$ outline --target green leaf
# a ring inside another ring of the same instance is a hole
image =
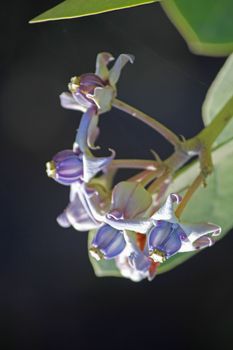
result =
[[[200,54],[217,56],[228,55],[233,51],[233,27],[232,23],[233,13],[233,0],[195,0],[191,1],[185,0],[166,0],[161,3],[164,9],[171,20],[186,40],[191,50],[195,53]]]
[[[233,227],[233,208],[232,204],[233,194],[232,178],[233,168],[233,140],[221,146],[213,152],[213,158],[215,169],[214,173],[207,179],[207,187],[199,188],[193,196],[185,210],[182,216],[182,221],[193,222],[197,222],[208,221],[220,225],[222,228],[222,232],[218,239],[223,238],[226,233]],[[182,193],[199,173],[199,165],[196,160],[192,165],[183,170],[175,180],[168,192],[177,192]],[[174,268],[184,262],[191,257],[197,254],[197,252],[192,252],[190,253],[181,253],[176,255],[159,266],[158,273],[164,273]],[[211,249],[207,249],[206,252],[211,253]]]
[[[95,259],[89,254],[89,258],[95,272],[96,276],[101,277],[122,277],[122,276],[120,272],[115,263],[115,260],[102,260],[98,261]],[[88,236],[88,250],[91,245],[91,243],[95,235],[97,230],[90,230]]]
[[[31,20],[30,23],[34,23],[55,20],[76,18],[86,16],[102,13],[110,11],[128,8],[140,5],[147,4],[155,2],[160,0],[66,0],[53,8],[38,16]]]
[[[204,124],[208,125],[215,117],[233,97],[233,54],[228,58],[215,79],[210,88],[208,92],[202,108],[202,112]],[[214,145],[218,145],[225,142],[233,137],[233,118],[224,130],[220,135],[216,141]],[[233,109],[232,114],[233,116]]]

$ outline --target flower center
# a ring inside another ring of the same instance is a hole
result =
[[[54,161],[50,161],[46,163],[46,170],[48,177],[55,178],[56,176],[56,166]]]
[[[162,263],[166,261],[166,254],[160,250],[156,249],[154,249],[152,253],[150,255],[151,258],[156,262]]]
[[[98,261],[102,260],[104,258],[104,254],[96,247],[92,246],[89,250],[91,256],[97,260]]]
[[[72,77],[70,83],[68,85],[68,89],[69,89],[71,93],[75,93],[80,86],[80,80],[81,80],[79,76],[74,76],[76,77]]]

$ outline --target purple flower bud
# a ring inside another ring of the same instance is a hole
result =
[[[65,185],[69,185],[79,180],[83,173],[83,164],[79,154],[74,152],[71,150],[66,150],[59,152],[53,157],[52,161],[51,161],[46,164],[47,168],[47,172],[48,176],[53,178],[56,181],[60,183]]]
[[[174,254],[177,253],[181,246],[181,233],[184,234],[184,233],[179,225],[164,221],[158,221],[155,227],[152,228],[149,234],[148,245],[150,255],[152,259],[158,262],[164,262],[168,258]]]
[[[81,98],[85,98],[90,103],[95,105],[95,103],[92,99],[87,96],[90,95],[94,95],[95,88],[99,87],[102,88],[106,86],[106,83],[97,75],[93,73],[86,73],[88,74],[83,74],[79,76],[72,77],[68,87],[74,98],[79,102],[80,102],[80,96],[81,94]]]
[[[106,259],[112,259],[119,255],[124,249],[126,245],[126,242],[122,231],[115,229],[108,225],[103,225],[97,232],[92,242],[90,250],[90,254],[97,260],[99,260],[103,258]]]

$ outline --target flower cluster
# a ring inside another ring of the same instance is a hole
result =
[[[61,105],[66,108],[84,112],[72,148],[58,152],[47,165],[47,174],[57,182],[70,187],[70,200],[68,205],[62,213],[57,218],[58,223],[63,227],[71,226],[80,231],[96,230],[89,248],[90,255],[98,261],[102,259],[109,260],[115,260],[116,265],[122,275],[134,281],[139,281],[145,278],[152,280],[156,274],[158,266],[174,255],[179,253],[199,250],[212,245],[214,241],[214,237],[220,233],[220,227],[210,223],[202,223],[188,224],[179,220],[174,211],[176,206],[183,199],[177,194],[168,192],[165,199],[165,190],[162,196],[160,189],[154,186],[155,193],[148,190],[144,175],[121,182],[110,188],[111,167],[116,154],[112,149],[108,157],[97,157],[93,154],[96,148],[95,143],[99,133],[98,123],[99,115],[110,110],[117,93],[116,84],[120,76],[120,72],[127,62],[133,62],[133,56],[124,54],[120,55],[111,69],[108,69],[108,64],[114,60],[112,55],[108,53],[100,53],[97,57],[95,74],[91,73],[73,77],[68,86],[70,92],[61,93]],[[164,188],[165,182],[160,184],[160,188]]]

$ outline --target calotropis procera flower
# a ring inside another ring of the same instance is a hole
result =
[[[161,263],[172,256],[177,253],[194,251],[210,246],[214,243],[214,236],[221,234],[221,228],[215,224],[209,223],[201,223],[189,224],[179,221],[174,212],[174,205],[179,203],[181,201],[181,197],[176,194],[170,194],[165,203],[151,218],[153,225],[148,232],[148,248],[149,254],[154,261]]]
[[[79,181],[89,182],[99,171],[106,171],[108,167],[115,155],[113,150],[111,156],[105,157],[94,157],[90,149],[95,148],[94,145],[95,140],[99,132],[98,126],[97,128],[98,117],[94,108],[90,108],[83,114],[72,150],[70,149],[59,152],[53,157],[52,161],[47,163],[47,172],[48,176],[53,178],[56,181],[67,186]]]
[[[95,73],[88,73],[73,77],[68,86],[70,92],[65,92],[60,95],[61,104],[64,108],[83,111],[84,112],[90,108],[95,107],[99,114],[109,111],[111,108],[112,101],[117,95],[116,84],[119,79],[121,71],[127,62],[133,63],[134,59],[133,55],[122,54],[118,57],[113,66],[109,71],[108,64],[115,59],[110,53],[102,52],[97,55]]]
[[[134,281],[139,281],[145,278],[152,280],[155,276],[157,271],[157,267],[166,260],[177,253],[186,252],[202,249],[211,245],[214,243],[214,236],[220,234],[221,230],[219,226],[208,223],[188,224],[179,221],[174,213],[174,204],[179,203],[182,198],[176,194],[171,194],[168,197],[164,205],[152,216],[150,220],[153,225],[148,230],[147,234],[143,235],[137,233],[134,241],[131,239],[123,253],[116,258],[116,264],[123,276],[131,279]],[[138,237],[141,240],[138,242]],[[136,246],[135,242],[139,243]]]
[[[111,204],[109,209],[105,215],[100,215],[94,206],[93,208],[92,215],[97,219],[95,220],[106,223],[97,232],[92,242],[90,249],[90,254],[98,260],[102,258],[107,259],[112,259],[122,253],[127,244],[127,230],[136,230],[144,232],[148,229],[148,222],[145,220],[148,216],[148,212],[150,209],[152,201],[151,195],[139,183],[129,182],[121,182],[113,188]]]

